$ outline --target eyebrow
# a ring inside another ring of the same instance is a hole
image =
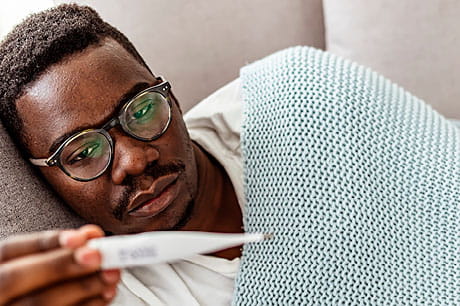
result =
[[[124,105],[126,103],[133,98],[139,93],[144,90],[150,87],[155,85],[150,84],[146,82],[138,82],[130,89],[118,100],[117,105],[111,113],[107,116],[98,122],[92,125],[81,126],[71,131],[65,133],[58,137],[51,145],[49,149],[49,153],[50,155],[54,153],[64,141],[75,134],[88,129],[92,129],[103,126],[103,124],[107,122],[111,119],[117,114],[118,114],[121,109]]]

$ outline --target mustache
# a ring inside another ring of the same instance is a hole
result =
[[[112,212],[114,217],[118,220],[122,221],[124,213],[128,207],[130,199],[132,195],[138,188],[136,181],[136,177],[132,176],[127,176],[124,182],[126,188],[123,192],[118,202]],[[152,177],[154,181],[163,176],[166,175],[179,172],[185,172],[185,164],[181,161],[173,161],[166,165],[160,165],[156,163],[152,163],[148,164],[143,174]]]
[[[155,163],[151,164],[151,167],[149,163],[149,165],[144,172],[144,174],[150,176],[155,180],[162,176],[167,175],[172,173],[183,172],[185,169],[185,164],[181,161],[173,161],[167,165],[159,165]]]

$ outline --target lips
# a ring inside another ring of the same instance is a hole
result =
[[[128,206],[128,215],[136,217],[142,217],[153,216],[164,210],[175,198],[178,192],[176,183],[179,173],[172,173],[161,177],[154,181],[150,188],[137,194]]]

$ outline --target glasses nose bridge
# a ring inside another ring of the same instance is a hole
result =
[[[121,123],[118,117],[119,116],[112,118],[110,121],[105,124],[104,125],[102,128],[104,130],[108,133],[109,133],[109,130],[117,126],[117,125],[121,125]]]
[[[115,137],[116,139],[116,135],[111,134],[110,131],[111,129],[117,127],[119,124],[120,128],[120,131],[116,131],[122,134],[121,135],[127,136],[132,139],[136,139],[136,137],[135,137],[125,130],[118,116],[113,118],[102,127],[102,131],[103,129],[107,134],[110,139],[111,144],[113,152],[114,155],[115,153],[116,147],[115,149],[116,142]]]

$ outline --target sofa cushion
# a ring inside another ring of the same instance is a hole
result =
[[[411,0],[400,1],[396,0],[377,0],[373,1],[361,0],[338,1],[334,0],[323,0],[326,32],[326,46],[329,51],[370,67],[401,85],[418,97],[423,99],[437,110],[447,117],[460,118],[460,62],[459,58],[460,40],[460,2],[439,0],[427,1]]]
[[[0,239],[12,234],[58,228],[69,228],[81,225],[85,222],[64,205],[60,199],[39,179],[32,168],[21,156],[3,127],[0,124],[0,234]]]

